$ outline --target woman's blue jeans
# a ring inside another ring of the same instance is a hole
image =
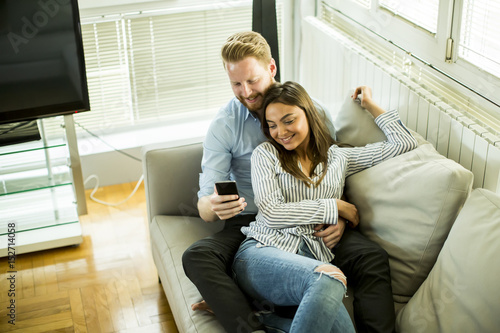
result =
[[[247,239],[241,245],[235,257],[233,265],[234,278],[245,293],[263,305],[272,309],[273,305],[284,306],[298,305],[298,309],[291,324],[289,332],[355,332],[354,328],[348,313],[342,302],[345,292],[345,287],[341,282],[325,274],[315,271],[317,267],[326,264],[313,258],[306,245],[302,244],[300,253],[303,255],[286,252],[273,247],[257,247],[258,242],[253,239]]]

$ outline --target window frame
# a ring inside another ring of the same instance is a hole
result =
[[[324,0],[319,0],[319,3],[323,2],[339,10],[357,22],[361,22],[376,33],[381,35],[387,39],[393,41],[398,45],[411,52],[417,54],[428,61],[432,63],[444,62],[446,49],[446,44],[449,34],[449,28],[451,25],[451,11],[447,9],[453,0],[440,0],[439,7],[440,13],[446,11],[446,15],[438,15],[437,32],[434,34],[418,26],[414,25],[406,19],[393,14],[392,12],[378,5],[378,0],[372,0],[370,9],[367,9],[354,2],[348,1]],[[406,38],[409,34],[413,38]],[[435,49],[439,50],[437,55]]]
[[[440,0],[437,30],[436,34],[432,34],[422,28],[414,26],[408,20],[394,16],[391,12],[379,7],[378,0],[372,0],[370,9],[365,8],[352,1],[324,0],[317,0],[317,9],[324,3],[338,10],[356,22],[361,22],[376,33],[393,42],[410,53],[419,57],[455,79],[486,97],[489,101],[464,88],[461,93],[473,103],[484,109],[496,118],[500,120],[500,78],[478,67],[464,59],[458,58],[458,45],[460,36],[463,0]],[[447,42],[450,37],[454,40],[451,56],[451,61],[446,61]],[[353,22],[353,28],[359,30],[357,34],[367,34],[372,38],[374,36]]]
[[[454,41],[454,46],[452,50],[452,63],[457,67],[452,69],[452,73],[457,73],[455,74],[460,80],[460,78],[465,82],[471,82],[470,84],[477,89],[483,92],[485,90],[489,92],[485,95],[498,104],[500,104],[500,82],[500,78],[490,73],[468,61],[459,57],[458,54],[458,45],[460,37],[462,18],[463,0],[454,0],[454,6],[453,11],[455,14],[450,36]],[[494,90],[489,91],[491,86],[497,86],[497,93],[495,97]]]

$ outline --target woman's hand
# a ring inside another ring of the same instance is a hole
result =
[[[386,112],[386,111],[379,106],[373,101],[371,88],[367,86],[361,86],[356,88],[352,96],[353,100],[357,98],[361,93],[361,99],[360,97],[361,105],[361,106],[371,113],[374,118],[375,118],[382,114]]]
[[[352,204],[346,201],[340,199],[336,199],[339,218],[340,216],[349,222],[352,223],[352,226],[355,227],[359,224],[359,216],[357,210],[357,208]]]

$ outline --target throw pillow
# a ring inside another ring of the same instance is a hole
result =
[[[429,276],[406,306],[402,309],[397,318],[397,324],[400,332],[430,333],[479,332],[497,332],[500,327],[500,309],[498,279],[500,275],[500,266],[498,258],[500,251],[500,196],[484,189],[475,189],[465,204],[454,225]]]
[[[414,150],[386,161],[347,178],[345,192],[349,201],[356,205],[360,218],[359,228],[363,234],[383,247],[389,253],[393,293],[395,301],[403,303],[407,302],[423,282],[432,268],[453,223],[470,192],[473,178],[472,173],[457,163],[440,155],[433,146],[417,134],[413,132],[420,145]]]
[[[359,101],[352,100],[351,96],[354,92],[352,89],[349,93],[335,119],[334,124],[336,131],[336,137],[337,141],[355,146],[364,146],[370,143],[384,141],[387,139],[384,133],[376,124],[373,117],[366,109],[362,108]]]

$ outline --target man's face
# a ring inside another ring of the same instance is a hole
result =
[[[241,103],[251,111],[256,112],[262,108],[263,96],[267,90],[274,81],[274,77],[276,74],[276,68],[274,60],[272,59],[268,66],[263,66],[258,60],[253,57],[248,57],[238,62],[226,64],[226,68],[234,95],[239,99]]]

